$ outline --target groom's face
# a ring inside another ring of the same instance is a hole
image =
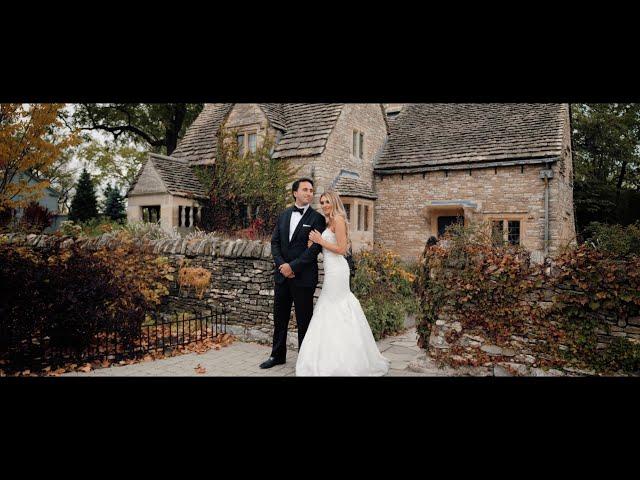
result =
[[[298,186],[298,190],[294,192],[294,196],[296,199],[296,203],[301,206],[305,206],[311,202],[313,198],[313,185],[308,182],[301,182]]]

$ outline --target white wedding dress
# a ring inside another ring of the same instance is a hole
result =
[[[296,369],[296,376],[381,376],[387,373],[390,362],[379,352],[369,325],[359,301],[350,290],[349,280],[350,276],[349,267],[345,257],[323,248],[324,266],[324,280],[321,292],[315,306],[312,318],[298,354]],[[322,234],[323,239],[337,244],[335,234],[327,227]]]

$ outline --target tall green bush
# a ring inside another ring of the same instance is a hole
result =
[[[400,262],[399,257],[392,252],[377,245],[373,250],[366,250],[355,254],[356,273],[352,282],[352,289],[355,296],[359,299],[376,340],[403,330],[406,317],[417,312],[418,305],[412,289],[414,275]]]

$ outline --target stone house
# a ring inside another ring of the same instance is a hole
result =
[[[355,250],[372,247],[374,240],[395,251],[406,261],[416,260],[429,236],[438,236],[453,222],[488,222],[494,234],[512,243],[522,244],[538,260],[573,241],[575,236],[572,188],[573,178],[569,107],[565,104],[206,104],[201,114],[191,126],[171,157],[150,154],[128,194],[128,219],[159,221],[163,227],[189,230],[197,220],[201,201],[207,197],[193,170],[194,166],[215,164],[216,133],[221,125],[234,130],[243,149],[252,150],[267,134],[276,139],[273,156],[301,167],[300,174],[314,178],[316,194],[313,207],[317,209],[320,194],[330,187],[339,192],[347,210]]]

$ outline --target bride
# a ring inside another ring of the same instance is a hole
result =
[[[315,306],[312,318],[298,354],[296,369],[296,376],[381,376],[387,373],[390,363],[379,351],[367,320],[358,300],[350,290],[349,280],[350,276],[349,266],[344,256],[347,250],[349,231],[343,204],[336,193],[329,191],[321,195],[320,204],[327,221],[327,227],[321,235],[316,229],[309,234],[309,244],[314,243],[321,244],[324,261],[324,280],[321,292]]]

